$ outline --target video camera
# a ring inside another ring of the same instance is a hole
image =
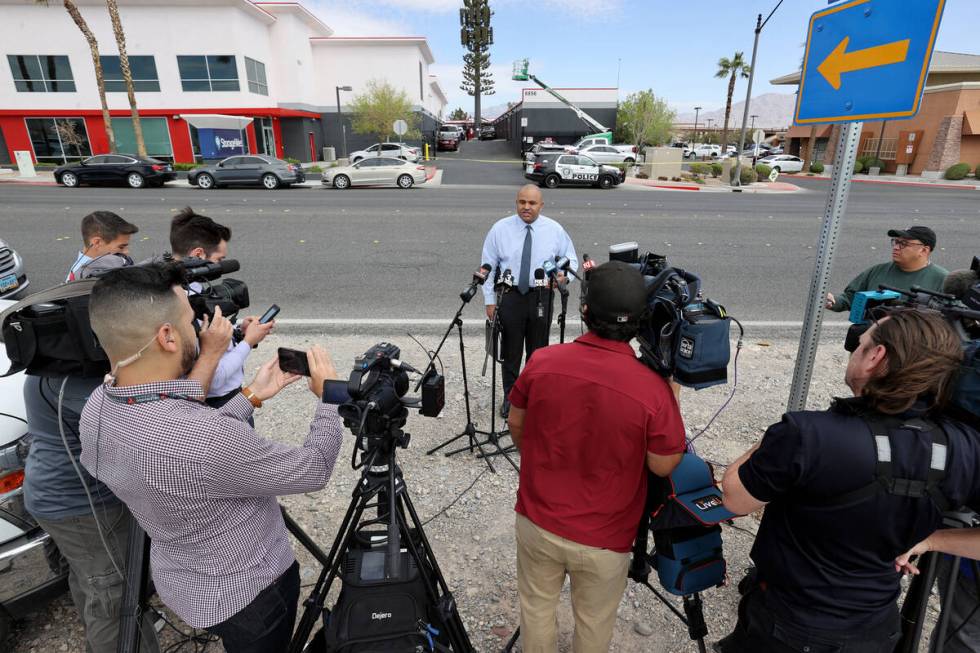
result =
[[[345,424],[357,438],[357,448],[366,454],[376,449],[389,450],[396,445],[406,449],[410,436],[400,430],[406,421],[409,408],[417,408],[424,417],[437,417],[445,405],[445,379],[432,368],[423,376],[420,397],[405,397],[409,384],[409,373],[422,374],[413,367],[399,360],[400,350],[395,344],[380,342],[355,359],[354,367],[346,383],[346,396],[337,409]],[[324,391],[324,402],[337,403],[328,388]]]
[[[177,260],[170,253],[166,253],[163,258],[164,262],[175,264],[181,268],[185,288],[190,291],[188,297],[197,319],[202,321],[206,315],[209,320],[213,318],[215,308],[220,307],[223,316],[233,320],[238,312],[248,307],[250,303],[248,288],[244,282],[233,278],[223,278],[220,282],[214,283],[224,275],[236,272],[241,269],[238,260],[226,259],[217,263],[194,257]]]
[[[637,337],[640,344],[640,360],[663,377],[671,377],[682,386],[701,389],[727,382],[727,367],[731,356],[729,339],[731,318],[722,305],[703,297],[700,278],[691,272],[668,265],[667,257],[650,252],[640,257],[637,242],[627,242],[609,246],[609,259],[625,262],[637,268],[644,277],[647,289],[648,314],[641,324]]]

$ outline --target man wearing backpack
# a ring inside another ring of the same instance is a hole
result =
[[[901,634],[896,601],[902,589],[893,559],[937,529],[943,510],[980,501],[980,436],[966,425],[938,415],[949,397],[962,356],[961,340],[939,312],[895,308],[864,332],[848,363],[845,380],[855,396],[836,400],[829,410],[789,413],[727,469],[723,483],[725,507],[738,514],[749,514],[766,506],[751,554],[758,574],[742,598],[735,630],[715,646],[722,653],[824,651],[845,650],[849,653],[890,651]]]

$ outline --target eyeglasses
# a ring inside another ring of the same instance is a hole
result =
[[[926,245],[924,243],[917,241],[911,241],[894,238],[890,240],[892,247],[903,249],[911,245],[922,246]]]

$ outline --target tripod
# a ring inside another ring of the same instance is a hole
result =
[[[472,417],[466,360],[461,316],[464,309],[472,295],[465,292],[461,294],[462,302],[434,353],[432,354],[430,363],[422,377],[423,380],[430,370],[434,370],[435,361],[453,329],[457,330],[464,389],[464,402],[466,414],[466,425],[463,431],[446,441],[425,452],[429,455],[464,437],[468,438],[469,446],[449,452],[447,456],[455,454],[468,449],[471,453],[477,447],[483,455],[483,446],[492,441],[493,431],[493,421],[490,432],[477,429]],[[489,459],[484,457],[491,471],[497,473]],[[486,440],[481,442],[478,436],[485,436]]]
[[[396,462],[395,448],[407,446],[409,436],[400,430],[407,412],[402,408],[401,416],[388,421],[387,433],[383,437],[367,436],[367,450],[362,453],[360,466],[363,470],[338,534],[323,562],[323,569],[309,597],[304,602],[304,611],[289,648],[289,653],[302,653],[317,620],[327,611],[323,606],[333,581],[342,573],[342,568],[362,526],[386,523],[384,579],[396,579],[400,577],[403,560],[402,545],[406,548],[424,585],[429,616],[436,624],[418,622],[419,634],[428,636],[433,648],[445,652],[470,653],[474,651],[457,610],[455,600],[439,568],[407,489],[402,473]],[[377,509],[378,518],[361,523],[364,510],[372,507]],[[343,619],[343,615],[335,614],[334,618]]]
[[[483,370],[484,376],[488,362],[492,359],[491,380],[490,432],[480,432],[486,435],[486,439],[475,443],[471,442],[470,446],[450,451],[445,455],[450,456],[466,450],[472,451],[474,447],[480,448],[480,453],[477,457],[486,460],[491,469],[494,469],[489,459],[493,456],[502,455],[518,473],[520,468],[510,455],[517,450],[513,445],[505,447],[501,445],[501,438],[509,435],[509,431],[505,429],[501,431],[496,431],[496,401],[497,379],[497,365],[501,362],[498,353],[498,346],[500,335],[499,308],[502,291],[498,287],[497,294],[497,302],[498,310],[494,312],[494,318],[488,323],[487,330],[486,352]],[[489,452],[482,451],[484,446],[491,448]]]
[[[923,571],[912,580],[901,610],[901,636],[894,650],[895,653],[914,653],[918,650],[932,587],[937,578],[937,567],[940,553],[928,552],[919,559],[918,567]],[[961,558],[954,556],[943,594],[943,608],[940,619],[935,628],[933,637],[937,642],[933,649],[935,653],[942,653],[945,647],[956,589]],[[970,510],[964,509],[959,512],[949,512],[944,515],[943,524],[948,527],[959,528],[977,527],[978,515]],[[974,577],[980,587],[980,566],[975,560],[972,564]]]
[[[150,539],[134,517],[130,520],[129,535],[129,544],[126,565],[126,578],[121,609],[119,636],[117,644],[117,653],[139,653],[143,642],[140,631],[140,624],[152,592],[149,569],[150,555]],[[328,558],[322,550],[291,517],[284,507],[280,506],[286,527],[289,531],[322,565],[326,565]]]

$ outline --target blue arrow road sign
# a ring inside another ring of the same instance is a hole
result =
[[[802,73],[795,115],[795,124],[809,124],[909,118],[918,112],[932,54],[946,0],[851,0],[817,12],[810,18]]]

